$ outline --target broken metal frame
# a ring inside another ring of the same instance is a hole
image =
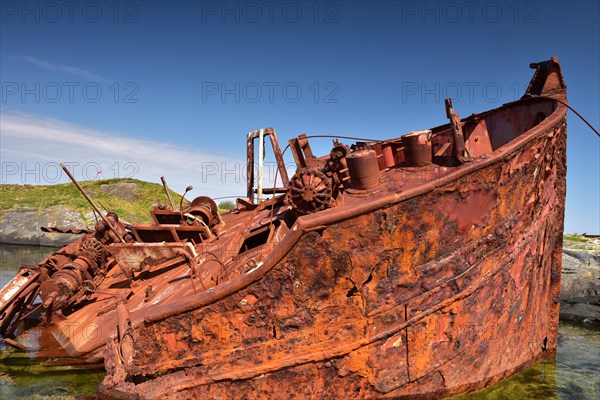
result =
[[[262,201],[263,194],[272,194],[285,192],[289,182],[289,180],[283,157],[276,134],[273,128],[264,128],[247,133],[247,196],[250,202],[254,205],[254,196],[256,192],[257,203],[259,205]],[[284,187],[282,188],[275,188],[275,190],[263,187],[264,151],[264,139],[265,135],[270,138],[280,177]],[[258,138],[257,188],[254,188],[254,164],[255,147],[254,142]]]

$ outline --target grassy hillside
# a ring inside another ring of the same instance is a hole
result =
[[[564,238],[563,248],[567,248],[583,250],[589,250],[600,251],[600,237],[590,237],[585,235],[573,234],[566,234],[562,237]]]
[[[166,204],[168,200],[163,188],[160,184],[151,183],[133,179],[109,179],[105,180],[82,181],[81,184],[100,209],[103,210],[101,203],[108,209],[115,212],[129,222],[151,222],[149,212],[157,203]],[[85,215],[90,213],[92,208],[73,183],[63,184],[43,186],[34,185],[0,185],[0,210],[4,210],[20,208],[45,208],[58,205],[65,206],[76,210],[86,219]],[[171,190],[171,195],[177,207],[180,199],[179,195]]]

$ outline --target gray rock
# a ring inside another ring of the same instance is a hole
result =
[[[130,182],[118,182],[120,183],[108,184],[103,184],[99,186],[100,190],[108,194],[110,194],[120,198],[124,200],[132,201],[137,200],[141,198],[140,188],[136,183]]]
[[[560,319],[564,321],[578,322],[582,322],[588,324],[600,324],[600,306],[589,304],[582,303],[578,304],[561,303],[560,315]]]
[[[58,233],[49,233],[41,231],[41,227],[58,227],[63,228],[86,229],[87,227],[84,221],[79,213],[64,206],[53,206],[45,209],[16,209],[0,211],[0,242],[5,243],[50,246],[59,246],[71,242],[82,235],[77,235]]]
[[[575,248],[567,248],[571,244],[565,241],[565,248],[563,250],[563,264],[561,288],[561,304],[560,317],[564,320],[600,324],[600,250]]]
[[[563,248],[563,258],[565,254],[566,255],[571,257],[579,262],[587,265],[600,264],[600,251],[575,249]]]

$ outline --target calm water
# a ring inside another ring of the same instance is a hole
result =
[[[513,399],[524,400],[528,399],[595,400],[600,399],[600,330],[568,324],[561,324],[559,334],[559,345],[556,360],[541,362],[529,369],[480,392],[456,397],[451,400]],[[93,394],[104,375],[103,370],[83,371],[76,371],[66,368],[44,367],[39,362],[0,347],[0,399],[71,399],[76,396]],[[0,244],[0,287],[14,276],[20,264],[35,264],[55,250],[51,248],[7,245]]]

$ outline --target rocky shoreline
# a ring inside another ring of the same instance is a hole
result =
[[[59,247],[72,241],[79,237],[79,235],[43,232],[41,227],[55,227],[77,229],[86,229],[87,226],[80,213],[64,206],[54,206],[43,209],[29,208],[22,208],[7,210],[0,210],[0,243]]]
[[[600,324],[600,239],[596,238],[585,242],[573,242],[565,240],[563,248],[563,263],[561,287],[561,299],[560,318],[565,321]]]
[[[565,239],[563,250],[563,267],[561,289],[561,309],[560,314],[561,320],[575,322],[594,324],[600,324],[600,238],[594,238],[588,239],[582,236],[575,241]],[[86,222],[78,212],[63,206],[54,206],[44,209],[26,208],[0,211],[0,243],[43,246],[59,247],[76,239],[79,235],[42,232],[40,228],[44,226],[79,229],[88,229]]]

